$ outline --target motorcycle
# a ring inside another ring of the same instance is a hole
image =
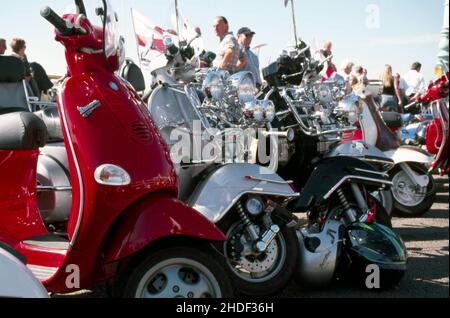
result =
[[[0,298],[48,298],[49,296],[46,290],[36,277],[31,272],[25,265],[25,260],[23,256],[19,254],[13,249],[4,243],[0,242],[0,281],[2,282],[0,285]]]
[[[167,149],[143,103],[129,84],[113,74],[120,66],[121,47],[118,39],[117,16],[109,2],[104,0],[96,12],[102,19],[102,28],[91,25],[83,0],[76,0],[77,13],[60,17],[47,6],[40,14],[55,27],[56,39],[65,46],[69,73],[58,90],[58,113],[67,157],[69,185],[40,185],[41,190],[53,193],[71,191],[70,209],[45,216],[40,214],[37,202],[36,174],[39,149],[47,140],[47,128],[42,120],[33,113],[17,111],[0,115],[0,212],[2,219],[0,226],[0,241],[6,242],[27,259],[27,266],[43,283],[50,292],[64,293],[91,287],[100,282],[108,282],[114,296],[138,298],[199,297],[230,297],[233,293],[231,283],[213,246],[225,240],[225,236],[217,227],[196,211],[177,200],[177,178]],[[8,68],[12,75],[0,75],[10,81],[23,78],[23,68]],[[60,222],[60,228],[51,228],[48,222],[54,218]],[[49,159],[58,160],[49,154]]]

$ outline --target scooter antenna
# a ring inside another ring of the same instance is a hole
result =
[[[295,47],[299,46],[298,45],[298,40],[297,31],[296,22],[295,13],[294,0],[291,0],[292,17],[293,21],[294,32],[295,42]]]

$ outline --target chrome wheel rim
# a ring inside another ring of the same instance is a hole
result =
[[[416,206],[420,204],[425,200],[427,191],[427,187],[419,187],[413,183],[408,176],[404,171],[400,171],[392,178],[393,184],[392,192],[396,201],[403,205],[408,207],[412,207]]]
[[[221,298],[221,291],[219,283],[210,270],[200,263],[191,259],[183,258],[175,258],[160,262],[148,270],[145,275],[141,278],[136,291],[136,298]]]

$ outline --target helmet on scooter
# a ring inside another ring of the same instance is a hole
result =
[[[406,271],[407,259],[407,251],[402,239],[389,228],[376,223],[370,225],[361,223],[356,223],[347,228],[347,238],[349,242],[349,247],[348,252],[351,262],[351,275],[353,279],[369,288],[386,289],[396,285],[401,279]],[[368,284],[368,279],[375,278],[373,286]],[[375,273],[375,277],[370,275]]]

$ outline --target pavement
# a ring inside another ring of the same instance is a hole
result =
[[[409,260],[407,272],[400,284],[391,290],[374,292],[356,287],[345,281],[338,281],[324,289],[318,290],[307,290],[293,282],[282,292],[274,297],[279,298],[449,298],[449,181],[447,177],[436,177],[438,192],[436,201],[431,210],[421,217],[417,218],[393,218],[393,227],[402,237],[408,250]],[[105,298],[106,294],[104,285],[92,290],[84,290],[71,294],[57,295],[53,297],[72,298]]]

